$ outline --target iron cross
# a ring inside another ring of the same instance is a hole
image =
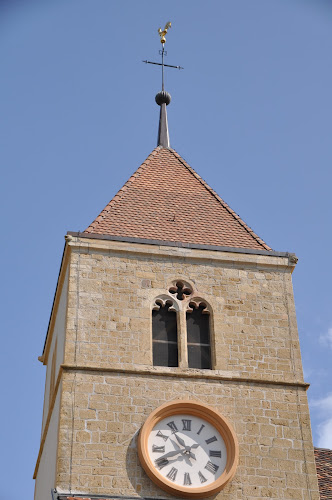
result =
[[[166,35],[169,28],[171,28],[171,22],[168,22],[165,26],[164,30],[158,29],[158,32],[161,39],[162,46],[162,50],[159,51],[159,53],[162,57],[162,61],[161,63],[153,62],[146,60],[143,61],[144,63],[163,66],[162,67],[162,90],[164,90],[164,67],[167,67],[179,69],[184,69],[183,67],[179,66],[169,65],[164,63],[164,56],[167,56],[167,51],[165,51],[164,47],[166,40],[165,35]]]

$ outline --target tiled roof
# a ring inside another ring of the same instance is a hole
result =
[[[317,472],[319,488],[320,496],[321,500],[328,500],[332,499],[332,450],[328,449],[319,448],[315,448],[314,451],[316,463]]]
[[[159,240],[165,241],[264,250],[272,249],[251,230],[241,219],[173,149],[157,147],[129,179],[126,183],[84,232],[91,234]]]

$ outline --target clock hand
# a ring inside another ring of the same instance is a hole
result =
[[[178,449],[180,450],[175,450],[167,453],[163,455],[154,461],[162,461],[164,459],[174,456],[178,454],[183,454],[183,453],[185,450]]]
[[[184,455],[186,455],[195,460],[196,460],[196,458],[195,454],[191,452],[192,447],[193,448],[197,448],[199,445],[198,443],[194,444],[191,446],[187,446],[182,438],[180,438],[175,432],[174,434],[176,439],[179,443],[179,444],[185,448],[184,450],[178,450],[178,454],[180,452]],[[160,458],[166,458],[166,455]],[[167,454],[167,456],[173,456],[168,454]],[[174,452],[170,452],[173,454],[174,454]]]
[[[183,458],[185,460],[186,464],[190,466],[191,468],[193,465],[193,463],[192,463],[189,455],[184,454],[180,457]]]
[[[173,440],[169,438],[169,439],[172,444],[177,450],[181,450],[180,446],[174,441]]]
[[[186,447],[186,445],[182,438],[180,438],[175,432],[175,435],[174,433],[175,437],[179,443],[181,445],[185,447]]]
[[[194,444],[191,446],[187,446],[182,438],[181,438],[175,433],[174,432],[175,437],[179,443],[180,445],[184,446],[185,450],[183,450],[183,453],[187,455],[188,455],[195,460],[196,460],[196,456],[191,451],[192,448],[196,448],[200,445],[198,443]]]

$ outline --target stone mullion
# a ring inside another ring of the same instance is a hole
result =
[[[188,368],[188,364],[187,343],[186,318],[186,312],[182,307],[178,313],[178,340],[179,362],[179,368]]]

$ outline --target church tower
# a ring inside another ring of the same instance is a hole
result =
[[[36,480],[35,500],[121,499],[146,498],[150,499],[215,497],[219,500],[254,499],[319,499],[305,382],[303,377],[291,277],[297,261],[295,254],[273,251],[170,146],[166,110],[171,97],[163,88],[155,97],[160,109],[158,145],[115,196],[83,233],[68,232],[44,348],[41,360],[47,367],[41,441],[34,476]],[[160,34],[163,49],[169,23]]]

